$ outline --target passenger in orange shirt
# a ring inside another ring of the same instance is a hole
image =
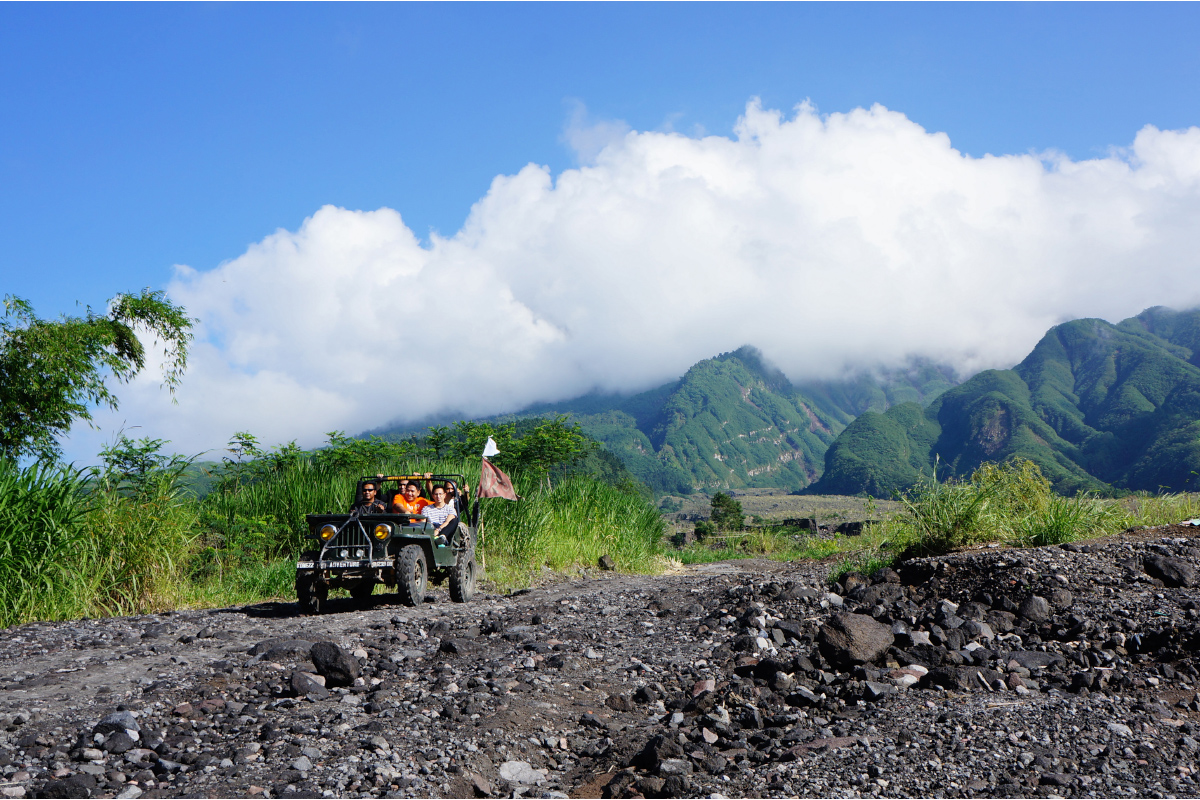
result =
[[[417,481],[410,481],[405,486],[401,495],[397,495],[393,501],[392,512],[402,514],[422,514],[425,506],[430,505],[430,501],[425,498],[419,496],[419,487]]]

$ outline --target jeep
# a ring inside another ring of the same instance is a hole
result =
[[[477,500],[469,521],[467,515],[470,501],[463,475],[437,474],[427,479],[454,489],[459,522],[457,531],[448,543],[440,547],[435,540],[433,523],[422,514],[394,513],[366,513],[361,506],[364,484],[375,484],[378,496],[389,510],[403,480],[426,481],[425,475],[365,476],[357,482],[355,509],[348,514],[309,514],[306,518],[315,549],[303,553],[297,563],[296,596],[303,612],[318,615],[326,605],[329,588],[346,588],[355,601],[365,606],[377,584],[395,587],[402,601],[411,607],[423,603],[429,580],[437,584],[448,580],[451,599],[457,603],[471,600],[476,590],[475,532],[479,522],[479,504]]]

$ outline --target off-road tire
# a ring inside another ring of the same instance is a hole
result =
[[[297,573],[295,586],[298,600],[302,613],[313,615],[319,615],[324,609],[327,598],[327,588],[322,584],[317,584],[313,572]],[[306,553],[301,556],[301,560],[316,560],[316,553]]]
[[[451,569],[449,590],[452,601],[461,603],[470,601],[474,596],[476,589],[477,566],[475,561],[473,549],[464,549],[458,553],[455,565]]]
[[[404,603],[410,606],[419,606],[423,603],[428,583],[428,568],[425,553],[420,545],[408,545],[402,548],[396,559],[397,585],[397,592]]]

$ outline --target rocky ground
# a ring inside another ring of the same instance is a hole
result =
[[[289,604],[23,626],[4,631],[0,652],[0,791],[3,797],[372,796],[672,797],[677,796],[1196,796],[1200,616],[1196,585],[1200,543],[1193,528],[1170,527],[1084,545],[1028,550],[985,548],[828,584],[827,565],[743,562],[706,565],[651,579],[597,572],[575,581],[456,606],[437,591],[423,608],[405,608],[384,594],[366,611],[345,604],[318,618],[303,617]]]

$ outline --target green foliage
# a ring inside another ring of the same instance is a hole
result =
[[[60,453],[56,437],[67,432],[75,420],[91,421],[91,405],[117,408],[117,399],[108,386],[108,378],[125,383],[144,368],[146,352],[136,333],[142,330],[164,345],[163,383],[173,394],[185,369],[193,322],[183,309],[170,303],[163,293],[146,290],[140,295],[118,295],[110,301],[108,315],[95,315],[89,308],[83,317],[66,317],[52,321],[39,319],[26,301],[9,296],[4,299],[5,313],[0,320],[0,456],[12,459],[31,456],[50,461]]]
[[[85,478],[80,472],[68,467],[33,466],[22,469],[6,459],[0,459],[0,627],[43,616],[57,617],[79,615],[87,608],[79,590],[87,583],[86,568],[94,550],[80,534],[81,524],[89,509]]]
[[[717,526],[712,521],[706,520],[700,520],[695,523],[694,528],[694,534],[697,539],[702,539],[708,536],[715,534],[717,530]]]
[[[1036,464],[1024,459],[1014,458],[1002,464],[984,463],[967,481],[926,479],[900,497],[905,512],[885,523],[886,534],[906,556],[944,553],[954,549],[983,542],[1005,541],[1022,547],[1062,543],[1121,529],[1129,517],[1116,502],[1096,500],[1085,492],[1069,498],[1058,495]]]
[[[744,514],[741,504],[725,493],[717,492],[712,496],[711,503],[710,521],[720,530],[741,530],[744,526]]]
[[[712,536],[676,552],[675,556],[684,564],[711,563],[716,561],[755,558],[763,558],[780,561],[791,561],[824,559],[841,552],[847,541],[840,536],[829,539],[807,536],[798,536],[788,530],[777,527],[767,527],[746,533]]]
[[[105,446],[101,451],[100,457],[104,465],[102,472],[105,483],[111,491],[126,492],[141,496],[150,496],[163,489],[170,493],[181,484],[183,474],[195,459],[161,453],[166,440],[146,438],[133,441],[122,433],[112,445]]]
[[[1037,512],[1018,518],[1014,527],[1015,538],[1018,543],[1027,546],[1053,545],[1102,534],[1118,526],[1124,519],[1118,507],[1093,498],[1084,492],[1069,498],[1051,494],[1044,507]]]
[[[661,513],[666,514],[677,513],[683,508],[683,501],[681,498],[667,495],[659,499],[658,506]]]
[[[995,538],[994,516],[990,513],[989,501],[996,490],[974,485],[939,481],[931,478],[920,483],[909,493],[900,497],[906,515],[905,522],[909,529],[913,545],[921,554],[943,553],[959,547]]]
[[[918,483],[922,475],[930,473],[929,454],[942,431],[936,419],[930,419],[917,403],[904,403],[891,408],[884,413],[866,412],[850,423],[825,453],[825,470],[821,478],[809,491],[822,494],[855,494],[888,495]]]

